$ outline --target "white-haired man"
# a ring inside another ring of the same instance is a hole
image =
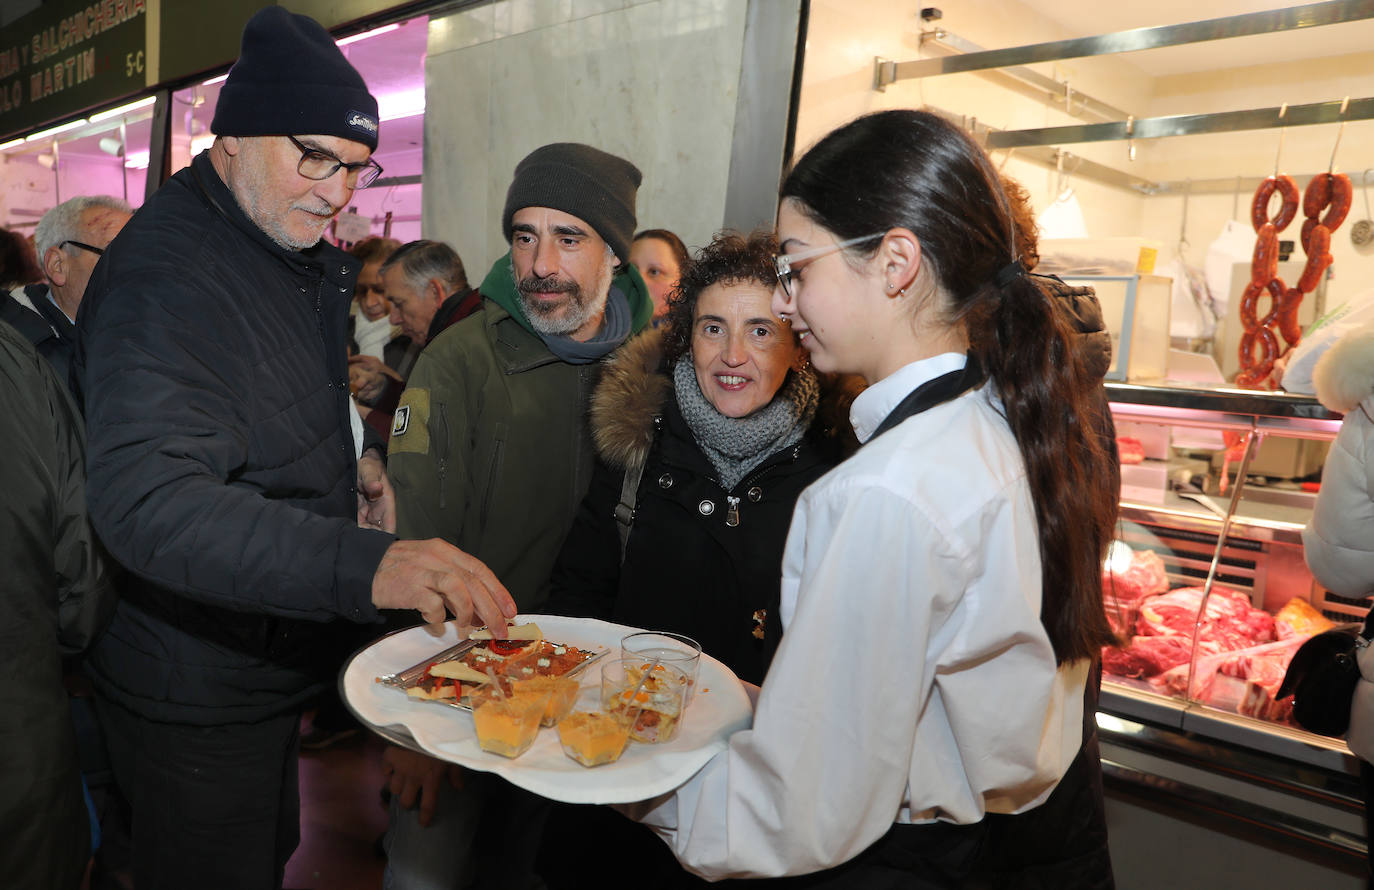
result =
[[[364,449],[347,386],[346,321],[359,263],[321,238],[336,213],[376,176],[377,105],[362,79],[318,22],[270,5],[247,22],[239,58],[221,92],[211,126],[217,141],[153,195],[110,247],[94,275],[79,319],[76,367],[85,397],[90,453],[91,519],[110,551],[128,570],[116,615],[88,661],[116,778],[133,807],[133,875],[138,888],[277,888],[300,833],[296,759],[301,707],[337,676],[338,662],[327,657],[334,618],[377,622],[380,609],[416,609],[431,623],[454,615],[503,628],[514,607],[502,585],[476,560],[443,541],[396,541],[390,489],[378,452]]]
[[[38,261],[46,282],[17,288],[6,298],[0,298],[0,317],[14,325],[53,366],[59,379],[70,386],[69,371],[75,336],[75,320],[91,274],[105,249],[131,217],[133,210],[127,202],[104,194],[71,198],[48,210],[40,219],[34,238]]]

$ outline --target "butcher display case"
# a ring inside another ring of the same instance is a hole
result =
[[[1312,514],[1314,481],[1256,474],[1257,456],[1266,441],[1292,446],[1292,439],[1322,447],[1337,435],[1341,421],[1310,397],[1243,390],[1107,383],[1108,394],[1118,431],[1140,432],[1142,464],[1158,463],[1159,485],[1132,485],[1131,464],[1124,480],[1118,535],[1104,575],[1104,598],[1126,645],[1106,652],[1098,715],[1104,775],[1110,797],[1116,795],[1207,827],[1351,876],[1361,874],[1366,850],[1359,764],[1342,740],[1308,733],[1291,722],[1291,699],[1276,701],[1274,694],[1294,649],[1314,631],[1363,619],[1370,603],[1336,596],[1315,582],[1303,560],[1301,533]],[[1312,465],[1277,462],[1301,472]]]

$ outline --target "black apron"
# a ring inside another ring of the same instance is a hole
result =
[[[1066,773],[1044,804],[1016,815],[990,814],[976,824],[958,825],[950,823],[894,824],[887,834],[855,858],[833,869],[775,882],[788,887],[881,890],[1003,890],[1010,887],[1019,890],[1110,890],[1114,885],[1108,849],[1095,717],[1101,670],[1094,665],[1084,691],[1083,745]],[[873,440],[907,419],[957,397],[983,383],[986,375],[971,352],[965,366],[922,384],[893,409],[875,431]]]

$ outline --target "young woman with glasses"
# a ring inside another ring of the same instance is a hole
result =
[[[828,135],[802,158],[783,183],[774,311],[790,320],[819,371],[862,374],[871,384],[855,401],[850,416],[863,447],[807,490],[797,503],[783,559],[781,644],[759,694],[754,723],[674,795],[642,805],[634,813],[659,831],[687,867],[707,877],[799,875],[798,887],[1111,887],[1112,878],[1101,811],[1100,768],[1084,700],[1089,667],[1112,636],[1101,602],[1100,566],[1112,534],[1116,505],[1105,442],[1092,432],[1095,379],[1081,364],[1065,317],[1019,261],[1008,201],[984,152],[958,128],[927,112],[891,111],[865,116]]]

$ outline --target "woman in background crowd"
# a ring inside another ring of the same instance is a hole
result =
[[[631,245],[630,259],[645,281],[654,304],[654,327],[658,326],[665,319],[669,309],[668,303],[669,295],[678,284],[681,271],[689,259],[687,248],[677,235],[665,229],[648,229],[636,234]]]
[[[390,306],[386,298],[380,270],[383,263],[402,245],[395,239],[370,236],[356,243],[348,252],[362,263],[355,286],[353,314],[355,319],[354,336],[359,354],[373,356],[394,366],[393,362],[403,353],[409,341],[400,338],[399,329],[390,323]],[[391,348],[392,356],[387,355],[387,347],[397,341]]]
[[[1093,430],[1092,380],[1054,298],[1026,275],[1007,198],[985,153],[955,126],[928,112],[890,111],[865,116],[829,134],[798,163],[783,184],[774,310],[789,317],[819,371],[859,373],[871,383],[850,410],[862,449],[805,491],[798,501],[784,557],[780,607],[785,633],[758,697],[754,723],[674,794],[630,808],[665,839],[688,868],[706,877],[803,875],[799,887],[1110,887],[1113,881],[1094,783],[1101,767],[1084,744],[1084,681],[1102,646],[1114,640],[1102,606],[1100,574],[1117,507],[1104,442]]]

